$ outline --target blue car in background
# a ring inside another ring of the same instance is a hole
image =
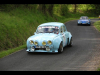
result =
[[[71,33],[67,31],[66,27],[63,23],[57,22],[47,22],[49,23],[44,23],[38,26],[36,30],[37,31],[33,33],[35,34],[33,35],[28,38],[26,44],[27,42],[27,50],[26,50],[28,53],[33,52],[47,52],[51,53],[49,52],[54,53],[62,53],[63,52],[63,48],[66,46],[72,46],[72,37]]]
[[[77,25],[91,25],[91,23],[90,18],[89,20],[87,16],[82,16],[81,15],[80,20],[79,19]]]

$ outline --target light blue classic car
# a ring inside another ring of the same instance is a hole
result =
[[[83,24],[86,25],[91,25],[91,23],[90,18],[89,20],[87,16],[82,16],[81,15],[80,20],[79,19],[77,25]]]
[[[63,48],[66,46],[72,46],[72,37],[71,33],[67,31],[66,27],[63,23],[57,22],[47,22],[49,23],[44,23],[38,26],[36,32],[34,32],[34,35],[29,37],[27,40],[27,50],[25,51],[30,52],[47,52],[58,53],[62,53],[63,52]]]

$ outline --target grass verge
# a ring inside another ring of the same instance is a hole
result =
[[[100,31],[100,21],[96,21],[94,24],[94,26],[98,29],[96,30]]]
[[[23,45],[12,49],[1,51],[0,52],[0,58],[2,58],[8,55],[21,50],[26,48],[26,45]]]
[[[98,70],[96,71],[100,71],[100,67],[96,69]]]
[[[100,30],[100,21],[96,21],[94,24],[94,25],[99,32]],[[97,69],[97,71],[100,71],[100,65]]]

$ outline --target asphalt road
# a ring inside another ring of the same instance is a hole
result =
[[[99,19],[92,19],[91,22],[92,20],[92,25],[90,26],[77,26],[77,20],[75,20],[68,22],[65,24],[67,28],[67,30],[71,32],[73,36],[73,46],[71,47],[65,47],[63,53],[59,54],[49,53],[34,53],[28,54],[25,49],[22,50],[5,57],[0,59],[0,71],[95,71],[97,68],[99,64],[100,66],[100,48],[99,50],[100,44],[100,32],[97,31],[93,25],[93,22],[97,21]]]

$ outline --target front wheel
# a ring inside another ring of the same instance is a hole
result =
[[[63,51],[63,43],[61,41],[58,51],[58,53],[62,53]]]

